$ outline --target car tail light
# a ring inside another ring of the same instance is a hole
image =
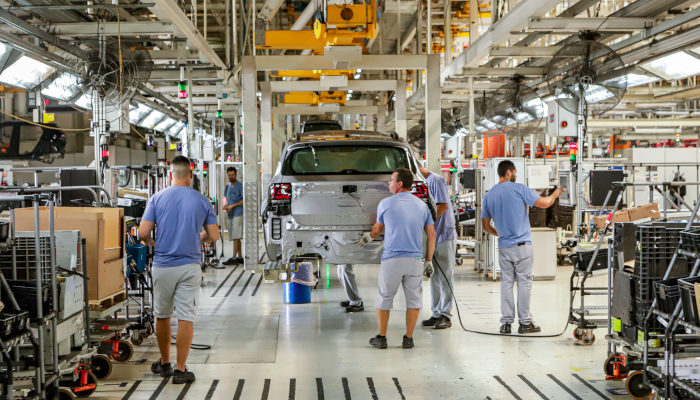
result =
[[[272,218],[271,223],[272,221],[271,229],[271,233],[272,239],[276,240],[280,240],[281,238],[281,219],[279,218]]]
[[[274,201],[291,202],[291,183],[277,183],[272,186],[271,192],[271,199]]]
[[[412,194],[417,197],[423,199],[427,199],[429,198],[428,193],[428,188],[426,184],[422,182],[417,182],[419,183],[413,183],[411,191]]]

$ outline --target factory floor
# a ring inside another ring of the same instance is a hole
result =
[[[133,359],[125,365],[115,364],[112,375],[100,384],[92,399],[150,400],[351,399],[628,399],[623,382],[606,381],[602,368],[607,349],[604,329],[595,332],[598,340],[591,346],[578,345],[573,339],[571,326],[562,336],[550,338],[522,338],[479,335],[462,331],[455,311],[452,329],[439,331],[418,327],[414,336],[416,347],[407,351],[400,347],[404,331],[404,296],[398,294],[389,324],[389,349],[379,350],[368,345],[368,340],[378,332],[374,306],[378,265],[355,267],[361,292],[365,300],[365,312],[346,315],[337,303],[345,298],[334,268],[321,267],[322,278],[309,304],[284,304],[281,284],[265,284],[259,275],[244,271],[242,267],[208,271],[205,275],[194,342],[212,345],[212,350],[191,350],[188,365],[198,379],[191,385],[176,385],[150,373],[150,364],[160,358],[154,336],[135,349]],[[464,324],[469,329],[498,332],[500,282],[479,276],[474,270],[470,259],[456,269],[456,293]],[[570,266],[560,266],[555,281],[534,281],[532,311],[544,334],[556,334],[564,330],[568,309]],[[430,288],[426,282],[421,320],[430,317]],[[605,275],[591,278],[592,285],[605,285]]]

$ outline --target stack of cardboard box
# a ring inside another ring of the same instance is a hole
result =
[[[658,207],[658,203],[650,203],[642,206],[619,210],[614,212],[611,219],[611,223],[616,222],[631,222],[645,219],[647,218],[651,219],[662,218]],[[592,218],[596,228],[601,229],[605,229],[606,221],[610,217],[609,213]]]

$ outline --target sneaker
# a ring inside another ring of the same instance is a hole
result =
[[[356,305],[351,305],[347,307],[346,307],[345,311],[346,313],[363,312],[364,310],[363,304],[361,301],[360,304]]]
[[[441,315],[436,322],[433,327],[435,329],[446,329],[451,327],[452,326],[451,321],[447,316]]]
[[[438,320],[438,318],[432,317],[430,318],[421,322],[421,326],[428,327],[434,327],[435,324]]]
[[[229,259],[223,262],[222,264],[225,265],[232,265],[236,264],[236,262],[234,258],[229,258]]]
[[[172,381],[173,384],[182,384],[195,381],[195,376],[193,372],[189,371],[187,367],[186,367],[184,372],[179,370],[175,369]]]
[[[350,301],[348,300],[344,301],[343,301],[339,303],[339,306],[345,308],[349,307],[350,305]]]
[[[210,266],[215,269],[225,269],[226,267],[227,266],[220,264],[222,263],[212,263]]]
[[[511,332],[511,325],[510,323],[506,323],[501,326],[500,331],[501,334],[510,334]]]
[[[370,339],[369,343],[374,347],[378,348],[379,349],[386,349],[387,347],[387,340],[386,336],[382,336],[378,335]]]
[[[151,369],[152,373],[157,374],[164,378],[170,377],[174,374],[172,365],[170,363],[162,364],[161,363],[161,359],[158,360],[152,364]]]
[[[244,259],[241,257],[237,258],[235,260],[236,265],[237,264],[242,264],[240,265],[244,264]]]
[[[532,333],[536,333],[541,332],[541,327],[537,326],[533,324],[535,323],[531,322],[528,324],[522,324],[522,322],[519,326],[518,333],[523,334]]]
[[[414,345],[413,338],[410,338],[405,335],[404,334],[402,346],[405,349],[410,349],[414,347]]]

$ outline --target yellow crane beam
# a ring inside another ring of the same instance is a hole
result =
[[[320,92],[292,92],[280,95],[279,98],[281,104],[290,104],[317,105],[322,103],[327,104],[331,103],[334,104],[345,104],[347,91],[322,91]]]

